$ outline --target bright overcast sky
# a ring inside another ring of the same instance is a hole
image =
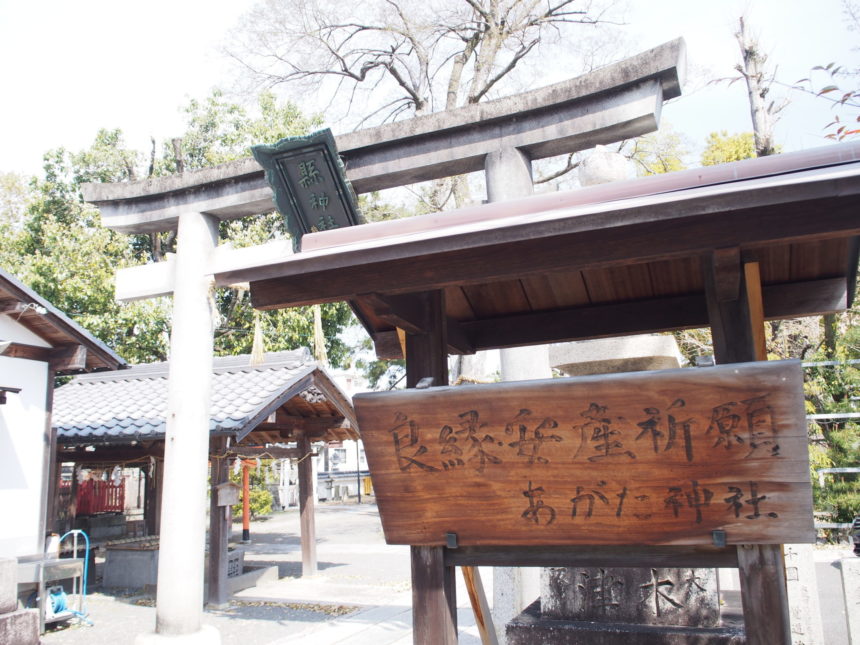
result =
[[[0,56],[4,91],[0,106],[0,171],[39,173],[43,152],[60,145],[74,151],[88,147],[99,127],[121,128],[131,146],[146,151],[150,134],[160,140],[181,134],[183,126],[179,108],[191,98],[203,98],[211,87],[230,83],[216,50],[226,31],[254,0],[150,0],[144,3],[103,0],[0,0]],[[716,76],[729,76],[740,54],[733,36],[738,14],[748,5],[749,20],[772,60],[779,64],[779,77],[789,83],[807,75],[811,66],[835,61],[859,68],[858,53],[852,50],[860,35],[846,30],[840,0],[750,0],[742,3],[737,0],[631,0],[630,28],[642,50],[682,35],[686,39],[690,63],[712,70]],[[738,82],[733,87],[717,86],[691,93],[664,109],[664,117],[700,147],[708,132],[723,129],[733,132],[751,129],[744,89]],[[797,98],[786,110],[777,130],[778,140],[787,151],[826,144],[821,132],[830,113],[819,102]]]

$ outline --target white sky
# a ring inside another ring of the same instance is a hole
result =
[[[0,170],[34,174],[40,171],[42,153],[59,145],[75,151],[88,147],[99,127],[122,128],[131,146],[147,151],[150,134],[160,141],[182,133],[183,123],[179,108],[191,98],[204,98],[212,87],[230,82],[216,48],[226,31],[254,0],[151,0],[142,3],[117,0],[0,0],[0,79],[4,91],[0,100]],[[846,30],[840,0],[818,0],[815,4],[798,0],[651,0],[632,0],[628,28],[644,49],[683,35],[687,42],[689,63],[710,70],[717,76],[729,76],[740,55],[733,35],[739,13],[747,6],[750,21],[772,60],[779,63],[779,77],[790,83],[808,75],[811,66],[835,61],[860,68],[859,54],[852,50],[860,35]],[[743,84],[712,86],[691,93],[667,106],[663,117],[700,147],[708,132],[725,129],[732,133],[751,129]],[[821,131],[831,113],[823,102],[797,97],[778,124],[777,137],[787,151],[826,144]]]

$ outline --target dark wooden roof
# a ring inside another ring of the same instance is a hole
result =
[[[221,284],[250,280],[253,305],[265,309],[347,299],[385,357],[400,354],[395,328],[415,331],[423,326],[423,312],[412,294],[433,289],[445,290],[449,351],[460,354],[482,349],[708,326],[701,260],[714,253],[720,258],[760,262],[766,319],[777,319],[839,311],[850,305],[856,281],[860,228],[860,144],[854,143],[552,194],[421,217],[305,235],[302,252],[275,264],[216,276]]]
[[[126,367],[125,361],[98,339],[70,319],[46,300],[8,273],[0,269],[0,315],[5,314],[51,345],[50,349],[18,344],[13,344],[0,355],[37,360],[49,361],[58,373],[70,373],[95,370],[114,370]]]
[[[262,363],[251,364],[249,355],[214,358],[209,427],[211,436],[225,435],[233,438],[234,443],[254,445],[280,443],[294,439],[302,432],[314,440],[339,441],[358,438],[353,408],[349,400],[324,369],[315,362],[307,349],[268,353]],[[164,441],[166,429],[169,362],[136,365],[128,369],[76,376],[72,381],[55,390],[53,424],[58,433],[58,443],[67,446],[106,444],[118,445]]]

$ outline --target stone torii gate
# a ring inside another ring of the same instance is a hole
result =
[[[126,184],[91,184],[84,187],[84,198],[100,208],[105,226],[129,234],[178,229],[177,251],[172,261],[120,271],[117,276],[117,298],[127,300],[174,294],[164,485],[166,495],[183,487],[183,509],[165,504],[162,513],[156,632],[139,636],[136,643],[219,643],[217,632],[202,625],[206,473],[208,438],[209,375],[212,367],[212,321],[208,298],[213,274],[271,264],[290,251],[288,244],[277,243],[237,250],[217,246],[217,221],[271,211],[273,197],[259,165],[251,158],[200,171]],[[657,130],[663,101],[680,95],[685,54],[684,42],[678,39],[597,71],[524,94],[337,136],[336,144],[357,194],[485,169],[489,201],[501,201],[532,193],[531,161],[608,144]]]

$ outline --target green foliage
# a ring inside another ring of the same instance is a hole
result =
[[[839,316],[824,316],[822,322],[824,339],[810,359],[816,362],[836,361],[836,365],[807,367],[805,387],[807,410],[811,413],[849,413],[858,411],[856,397],[860,395],[860,365],[848,362],[860,359],[860,310],[856,307]],[[860,424],[855,419],[829,420],[816,421],[811,430],[814,445],[810,452],[813,468],[844,467],[860,467]],[[831,512],[833,521],[848,522],[860,513],[860,474],[827,475],[824,488],[819,487],[817,477],[813,477],[815,506],[816,510]]]
[[[96,177],[111,179],[128,177],[127,160],[134,156],[124,148],[121,136],[115,131],[101,130],[92,147],[74,156],[61,148],[45,154],[44,177],[32,180],[22,225],[0,227],[0,265],[13,274],[131,362],[164,360],[166,356],[166,341],[169,328],[169,305],[165,299],[127,304],[114,302],[113,277],[116,269],[137,264],[140,259],[123,236],[101,227],[98,211],[81,200],[79,189],[81,183]]]
[[[270,514],[272,510],[273,496],[267,489],[251,488],[249,491],[249,510],[251,519],[253,519]],[[234,519],[242,518],[243,508],[242,496],[240,494],[240,502],[232,507],[232,515]]]
[[[754,134],[750,132],[740,133],[729,135],[727,131],[723,131],[710,133],[706,141],[706,146],[701,158],[701,165],[710,166],[756,157]]]
[[[182,158],[185,170],[194,170],[208,167],[250,156],[250,146],[262,143],[273,143],[285,137],[306,134],[322,125],[321,115],[305,117],[296,104],[289,101],[280,103],[272,92],[263,92],[257,97],[256,116],[250,116],[244,106],[226,101],[221,90],[216,89],[203,101],[192,99],[184,109],[187,119],[187,128],[181,140]],[[155,174],[168,174],[177,172],[177,161],[172,142],[165,142],[162,159],[155,169]]]
[[[266,480],[265,475],[272,460],[261,460],[261,468],[249,467],[249,509],[251,519],[270,514],[272,510],[273,496],[266,488]],[[234,519],[242,517],[243,509],[243,491],[240,495],[240,502],[232,506],[232,515]],[[242,486],[242,469],[235,473],[231,471],[229,476],[231,481]]]
[[[19,176],[0,175],[0,264],[132,363],[166,360],[169,338],[171,303],[168,297],[124,304],[115,302],[113,283],[115,270],[159,259],[174,247],[175,233],[125,236],[102,227],[98,210],[83,201],[79,187],[87,182],[120,182],[138,179],[143,155],[126,147],[120,130],[99,130],[91,147],[74,154],[60,148],[44,154],[44,173],[26,186]],[[187,131],[181,140],[181,159],[187,171],[247,156],[251,145],[305,133],[321,124],[319,116],[304,117],[294,103],[278,101],[270,92],[261,94],[253,117],[241,106],[228,102],[217,89],[204,101],[192,100],[185,110],[188,117]],[[218,356],[251,352],[253,341],[254,316],[246,289],[217,289],[215,299],[220,321],[215,332],[215,348]],[[310,307],[261,313],[260,317],[267,351],[277,351],[312,345],[313,317]],[[238,248],[286,237],[286,230],[279,215],[272,213],[222,223],[219,236]],[[329,359],[336,366],[347,360],[348,350],[337,334],[354,319],[346,303],[339,303],[322,307],[322,321]],[[170,143],[164,144],[165,156],[154,163],[151,172],[157,175],[176,171],[179,162]]]

